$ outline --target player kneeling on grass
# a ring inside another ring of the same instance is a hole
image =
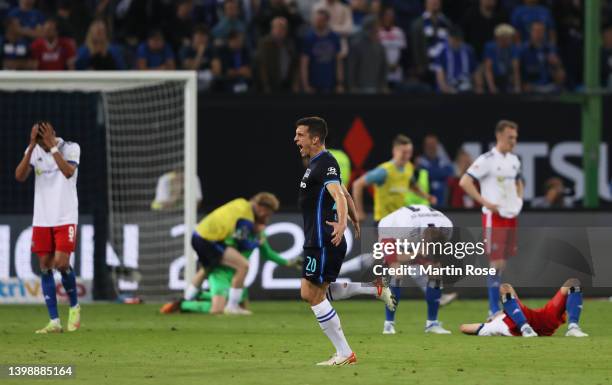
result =
[[[76,225],[78,221],[78,201],[76,185],[80,155],[80,146],[76,143],[68,142],[55,136],[55,130],[49,122],[44,121],[34,124],[31,131],[30,142],[21,161],[15,171],[15,179],[20,182],[25,182],[33,169],[35,173],[35,191],[32,236],[32,250],[39,258],[41,273],[42,289],[51,322],[35,333],[42,334],[63,332],[58,313],[56,292],[53,269],[57,269],[61,273],[63,286],[70,300],[68,331],[76,331],[80,326],[80,307],[78,303],[75,274],[70,264],[70,255],[74,251],[76,239]]]
[[[259,245],[253,238],[256,223],[266,224],[271,216],[279,207],[279,201],[273,194],[266,192],[260,192],[247,201],[243,198],[235,199],[216,209],[205,217],[196,227],[192,237],[192,246],[196,252],[204,272],[194,278],[186,291],[185,299],[194,299],[206,275],[220,265],[231,267],[235,270],[228,296],[228,303],[224,310],[225,313],[247,315],[251,313],[239,307],[239,303],[242,296],[243,288],[249,265],[248,261],[238,250],[253,249]],[[238,248],[225,245],[224,241],[230,237],[235,238]]]
[[[466,324],[460,325],[460,329],[464,334],[483,336],[521,336],[526,337],[551,336],[568,319],[568,329],[565,335],[569,337],[585,337],[589,336],[579,328],[579,321],[583,301],[579,279],[572,278],[567,280],[555,295],[544,307],[537,309],[531,309],[522,304],[512,286],[506,283],[500,286],[500,295],[503,306],[503,310],[492,317],[491,321],[484,323]]]
[[[449,218],[439,211],[424,205],[411,205],[399,209],[382,218],[378,225],[379,236],[379,242],[383,244],[389,242],[393,243],[397,240],[411,242],[445,242],[450,240],[453,230],[453,223]],[[451,334],[451,332],[443,328],[441,323],[438,319],[438,314],[443,287],[441,276],[424,276],[427,281],[425,292],[425,298],[427,305],[427,318],[425,326],[425,332],[435,334]],[[422,264],[430,264],[434,267],[441,267],[440,255],[429,255],[420,251],[407,254],[397,253],[385,254],[384,259],[385,264],[391,268],[395,268],[418,261]],[[386,309],[386,318],[383,328],[383,334],[395,334],[395,310]],[[399,286],[393,285],[394,293],[399,302]],[[397,281],[400,277],[391,277]]]
[[[177,311],[217,314],[222,314],[226,305],[235,271],[233,268],[226,266],[217,266],[208,273],[209,291],[200,292],[188,299],[184,299],[166,304],[162,307],[160,311],[167,314]],[[262,224],[256,225],[257,233],[256,235],[260,257],[266,260],[269,260],[281,266],[293,266],[301,268],[298,260],[286,260],[282,256],[272,249],[267,240],[263,231],[266,226]],[[226,247],[233,247],[239,250],[246,259],[249,259],[254,249],[240,250],[239,242],[233,238],[228,238],[225,242]],[[245,288],[239,301],[240,307],[248,312],[248,294]],[[205,278],[204,269],[200,269],[194,279],[195,282],[199,288]]]

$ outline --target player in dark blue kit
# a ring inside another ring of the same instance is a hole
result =
[[[357,361],[355,355],[349,346],[343,333],[338,315],[326,297],[326,292],[330,284],[336,280],[346,253],[347,246],[344,238],[349,210],[347,199],[351,204],[351,216],[354,217],[354,204],[348,193],[341,183],[340,169],[336,160],[325,148],[325,140],[328,131],[326,122],[320,117],[307,117],[296,122],[296,132],[294,140],[300,151],[300,156],[309,158],[309,163],[300,183],[299,202],[303,214],[305,239],[304,248],[304,259],[301,284],[301,297],[309,303],[321,327],[336,349],[336,353],[328,360],[316,365],[331,366],[353,364]]]

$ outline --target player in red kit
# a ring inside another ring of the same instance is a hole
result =
[[[35,192],[32,237],[32,252],[38,254],[41,272],[42,288],[51,321],[43,328],[36,332],[40,334],[63,332],[58,313],[53,269],[57,269],[61,274],[63,286],[70,300],[68,331],[76,331],[80,326],[80,307],[78,303],[75,274],[70,265],[70,255],[74,251],[76,242],[76,227],[78,220],[78,202],[76,186],[80,156],[80,148],[77,143],[69,142],[55,136],[55,130],[49,122],[38,122],[32,127],[29,144],[21,161],[15,171],[15,177],[20,182],[25,182],[33,170],[35,175]]]
[[[500,290],[503,312],[496,313],[487,323],[464,324],[460,326],[460,330],[466,334],[482,336],[522,336],[526,337],[547,336],[552,336],[561,325],[568,321],[568,329],[565,335],[569,337],[585,337],[589,336],[582,331],[579,325],[579,321],[582,308],[582,293],[579,280],[573,278],[567,280],[551,300],[546,303],[544,307],[536,309],[532,309],[524,305],[519,299],[513,287],[508,284],[501,285]]]
[[[499,289],[501,282],[501,274],[505,268],[507,259],[517,255],[516,239],[517,217],[522,208],[524,187],[522,178],[520,173],[521,165],[519,158],[512,152],[517,142],[518,134],[518,125],[512,121],[502,120],[497,125],[495,130],[496,138],[496,147],[478,157],[461,178],[459,183],[466,193],[482,206],[482,220],[484,237],[486,242],[490,266],[496,270],[496,274],[488,276],[487,280],[489,304],[489,317],[500,311],[499,300]],[[480,184],[480,191],[474,186],[477,180]]]

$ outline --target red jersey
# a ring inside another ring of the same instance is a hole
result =
[[[68,61],[76,56],[76,48],[73,39],[60,37],[51,45],[45,38],[39,38],[34,41],[31,46],[32,58],[36,60],[38,64],[38,70],[64,70],[68,68]]]
[[[521,308],[528,322],[536,333],[540,336],[552,336],[560,326],[566,322],[566,302],[567,296],[559,290],[556,294],[544,307],[537,309],[531,309],[522,304],[522,302],[518,301]],[[503,320],[508,327],[513,336],[521,336],[521,331],[512,320],[507,313]]]

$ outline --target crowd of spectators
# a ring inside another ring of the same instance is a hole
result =
[[[0,63],[4,70],[37,70],[165,70],[184,69],[197,70],[200,88],[211,92],[339,93],[435,92],[448,93],[547,93],[582,89],[584,0],[154,0],[0,0]],[[602,86],[612,89],[612,0],[603,0],[602,5]]]

